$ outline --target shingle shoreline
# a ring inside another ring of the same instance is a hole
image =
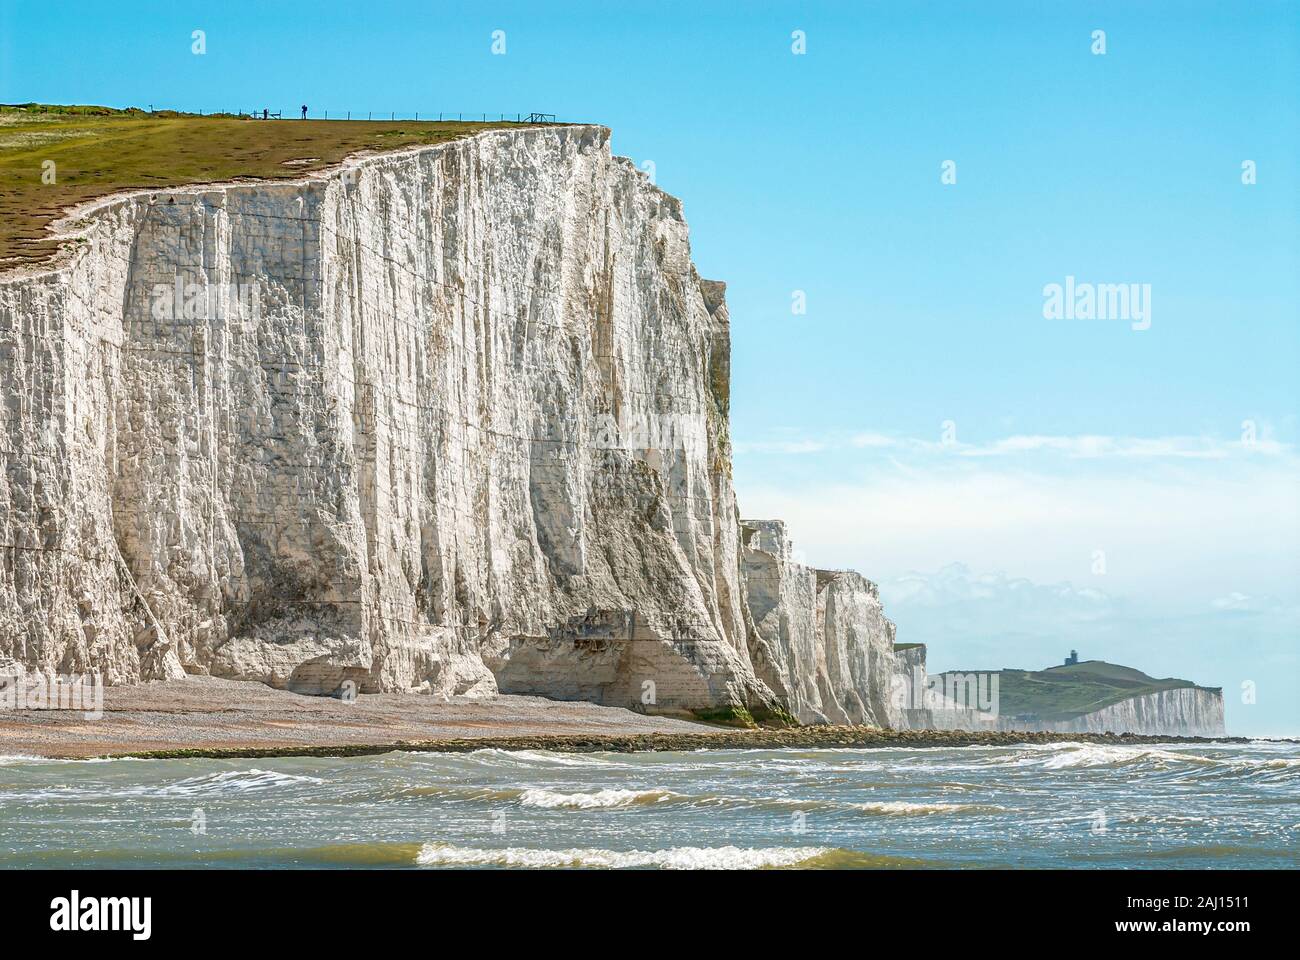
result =
[[[304,756],[335,757],[374,755],[396,751],[462,753],[484,750],[525,751],[549,751],[567,753],[616,752],[622,753],[645,752],[803,748],[911,748],[1025,745],[1069,742],[1114,745],[1201,743],[1247,743],[1247,738],[1162,737],[1125,734],[1079,734],[945,731],[899,731],[870,727],[823,726],[775,730],[726,730],[697,734],[659,733],[628,735],[550,735],[393,741],[388,743],[261,747],[188,748],[117,753],[108,756],[155,759],[196,758],[237,759]]]

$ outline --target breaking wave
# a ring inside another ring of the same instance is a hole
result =
[[[684,804],[694,807],[713,807],[780,811],[853,810],[869,814],[892,815],[929,815],[963,813],[1001,813],[1005,808],[989,804],[892,801],[855,804],[809,798],[746,797],[717,795],[690,796],[664,789],[603,789],[591,792],[567,793],[532,787],[521,792],[517,797],[521,806],[545,809],[571,809],[578,810],[650,807],[668,803]]]
[[[594,809],[652,805],[679,798],[678,794],[665,790],[646,790],[604,789],[593,792],[562,793],[540,788],[527,789],[518,797],[521,806],[551,809],[561,808],[576,809]]]
[[[155,792],[163,796],[200,796],[247,793],[301,784],[320,784],[326,782],[320,778],[252,768],[242,771],[229,771],[190,778],[160,787]]]
[[[617,762],[594,753],[568,753],[539,750],[505,750],[497,748],[478,749],[463,755],[467,758],[491,765],[557,767],[603,767],[618,766]]]
[[[1288,778],[1294,774],[1300,775],[1300,758],[1286,757],[1213,756],[1152,746],[1100,744],[1064,742],[1032,746],[1019,752],[1013,758],[1000,758],[990,763],[994,766],[1009,762],[1013,766],[1036,766],[1046,770],[1092,769],[1102,770],[1145,769],[1156,771],[1185,771],[1196,777],[1245,777]]]
[[[491,866],[537,868],[580,868],[714,870],[792,867],[832,853],[832,848],[800,847],[743,848],[734,846],[716,847],[677,847],[660,850],[617,851],[597,848],[545,849],[515,847],[496,849],[461,847],[443,844],[424,844],[417,857],[417,863],[423,866]]]
[[[91,802],[127,798],[218,798],[251,794],[289,786],[325,783],[321,778],[255,769],[240,771],[225,771],[159,785],[150,784],[102,782],[84,786],[54,785],[0,792],[0,801],[30,801]]]

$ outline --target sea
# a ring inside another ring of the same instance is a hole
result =
[[[0,867],[88,869],[146,867],[496,869],[613,868],[631,869],[1074,868],[1296,868],[1300,861],[1300,741],[1223,744],[1109,745],[1071,743],[992,747],[730,750],[622,754],[484,750],[461,754],[401,752],[351,758],[50,760],[17,756],[0,757]]]

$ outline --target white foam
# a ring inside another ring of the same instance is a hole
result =
[[[653,790],[604,789],[592,792],[562,793],[539,788],[525,790],[519,799],[522,806],[551,809],[563,808],[576,809],[588,809],[626,807],[662,802],[679,796],[671,791]]]
[[[982,811],[995,812],[1005,809],[991,805],[951,803],[918,803],[903,801],[883,801],[885,802],[865,803],[856,805],[859,810],[870,813],[877,813],[887,815],[926,815]]]
[[[242,793],[298,784],[319,784],[325,782],[319,778],[264,770],[253,768],[245,771],[230,771],[191,778],[158,788],[155,792],[159,795],[175,795],[186,796],[227,793]]]
[[[60,759],[18,754],[0,755],[0,766],[4,766],[25,764],[65,762]]]
[[[479,865],[536,868],[572,867],[690,869],[755,869],[796,865],[829,852],[829,848],[807,847],[759,848],[720,847],[716,848],[680,847],[650,851],[616,851],[596,848],[552,850],[514,847],[498,849],[468,848],[439,844],[425,844],[417,857],[417,863],[427,866],[438,865],[458,866]]]
[[[615,765],[609,760],[589,753],[583,754],[575,754],[534,750],[504,750],[497,748],[487,748],[471,751],[464,755],[472,759],[487,762],[502,762],[514,765],[537,765],[555,767],[571,767],[608,766]]]
[[[1149,746],[1066,742],[1026,746],[1026,752],[1008,760],[1014,766],[1040,766],[1045,769],[1065,769],[1081,767],[1121,766],[1143,761],[1162,763],[1185,763],[1205,765],[1214,765],[1223,762],[1212,758]],[[990,765],[1000,765],[995,759]]]

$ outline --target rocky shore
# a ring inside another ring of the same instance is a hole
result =
[[[1184,743],[1246,743],[1247,738],[1160,737],[1125,734],[976,733],[959,731],[897,731],[886,728],[851,726],[821,726],[778,730],[722,731],[695,734],[657,733],[632,735],[586,736],[547,735],[493,738],[470,738],[309,747],[188,749],[132,752],[115,756],[151,759],[201,758],[250,759],[283,756],[360,756],[396,751],[461,753],[487,749],[518,751],[542,750],[565,753],[693,751],[707,749],[850,748],[1000,746],[1070,742],[1124,745]]]
[[[1140,736],[1133,734],[985,734],[948,730],[891,730],[879,727],[798,727],[791,730],[731,730],[698,734],[640,734],[629,736],[574,736],[552,735],[442,740],[399,740],[394,743],[354,744],[320,747],[181,749],[174,751],[146,751],[112,754],[116,756],[161,760],[190,757],[231,758],[284,757],[352,757],[397,751],[432,753],[467,753],[473,751],[550,751],[558,753],[622,753],[754,749],[854,747],[1009,747],[1016,744],[1039,743],[1160,744],[1179,743],[1248,743],[1244,737],[1206,738],[1202,736]]]

